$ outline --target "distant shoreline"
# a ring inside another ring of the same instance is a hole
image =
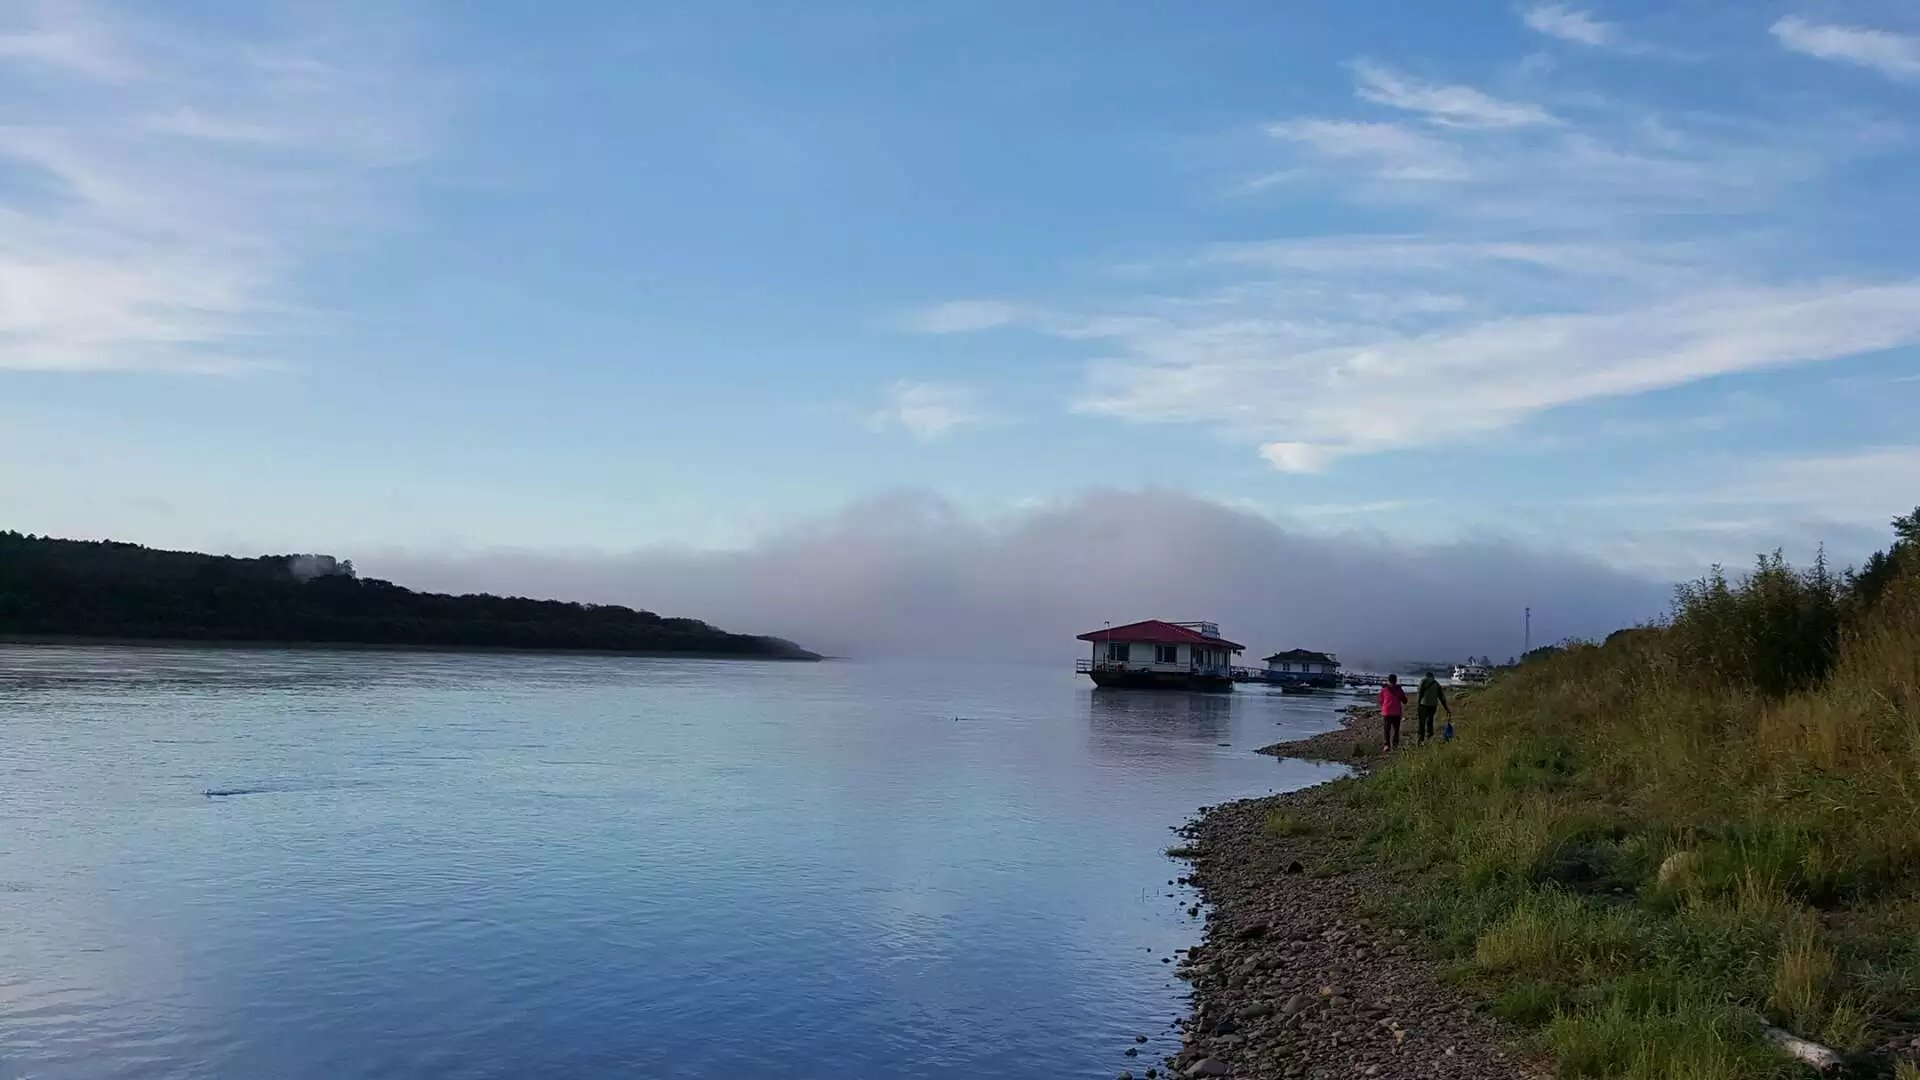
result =
[[[71,647],[139,647],[226,650],[270,649],[357,652],[400,652],[623,657],[659,659],[663,658],[794,663],[815,663],[834,658],[821,656],[711,652],[692,650],[635,650],[438,644],[174,638],[151,638],[119,636],[0,634],[0,645]]]
[[[241,558],[156,549],[119,541],[78,541],[0,530],[0,637],[31,643],[168,644],[177,646],[350,648],[787,659],[810,659],[816,655],[793,642],[765,635],[728,632],[696,618],[672,617],[620,605],[492,595],[418,592],[385,580],[359,577],[350,561],[319,554],[286,554]]]

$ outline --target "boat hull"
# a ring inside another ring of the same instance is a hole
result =
[[[1209,675],[1184,672],[1124,671],[1097,670],[1087,673],[1096,687],[1114,689],[1146,689],[1215,692],[1231,692],[1234,685],[1231,677],[1225,674]]]
[[[1269,683],[1279,687],[1285,691],[1300,692],[1338,689],[1341,677],[1333,673],[1321,673],[1307,674],[1276,672],[1267,672],[1266,679]]]

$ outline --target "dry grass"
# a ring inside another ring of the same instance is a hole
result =
[[[1826,1019],[1829,992],[1836,974],[1836,960],[1832,951],[1821,943],[1818,920],[1802,917],[1788,933],[1776,964],[1772,992],[1767,1002],[1769,1009],[1791,1028],[1803,1031],[1818,1031]]]
[[[1920,574],[1909,572],[1888,586],[1872,610],[1845,629],[1823,679],[1773,696],[1703,675],[1689,657],[1715,654],[1708,644],[1655,628],[1622,635],[1605,646],[1579,645],[1505,675],[1460,707],[1460,739],[1399,756],[1346,792],[1374,823],[1373,848],[1420,874],[1421,912],[1444,947],[1455,950],[1505,1015],[1537,1024],[1568,1076],[1743,1077],[1796,1075],[1757,1035],[1762,1016],[1800,1035],[1853,1051],[1920,1030]],[[1743,665],[1769,653],[1750,646],[1720,651]]]

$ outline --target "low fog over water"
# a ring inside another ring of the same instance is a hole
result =
[[[728,629],[783,635],[817,650],[840,655],[1059,660],[1077,653],[1077,632],[1144,618],[1212,619],[1256,656],[1293,645],[1335,651],[1350,663],[1489,654],[1501,660],[1522,650],[1522,608],[1534,608],[1534,643],[1605,633],[1656,616],[1664,607],[1667,585],[1623,574],[1583,556],[1545,552],[1491,539],[1408,546],[1365,533],[1333,534],[1292,530],[1259,515],[1173,492],[1094,492],[985,525],[933,495],[901,494],[875,498],[733,551],[639,550],[628,553],[559,553],[515,550],[368,553],[363,570],[420,589],[506,593],[625,604],[701,618]]]

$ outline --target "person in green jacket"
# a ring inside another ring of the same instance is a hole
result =
[[[1434,733],[1434,723],[1436,714],[1439,709],[1445,708],[1450,724],[1452,713],[1443,686],[1435,676],[1429,669],[1417,687],[1417,709],[1418,717],[1417,744],[1424,744]]]

